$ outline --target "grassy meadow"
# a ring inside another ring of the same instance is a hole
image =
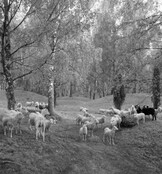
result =
[[[107,116],[107,121],[103,127],[95,129],[93,138],[88,138],[87,142],[82,142],[78,134],[80,127],[75,124],[75,119],[80,112],[79,110],[80,106],[87,107],[90,113],[92,113],[97,117],[101,116],[98,112],[100,108],[106,109],[113,106],[112,96],[108,96],[103,98],[92,100],[82,97],[71,97],[73,98],[66,97],[58,98],[57,103],[56,110],[62,117],[64,119],[51,127],[51,132],[46,135],[46,142],[42,142],[42,139],[35,141],[35,132],[29,131],[27,123],[28,118],[24,118],[22,129],[23,133],[22,135],[14,134],[12,139],[8,136],[4,136],[1,124],[0,125],[0,174],[81,174],[157,174],[162,174],[162,114],[158,114],[157,121],[148,120],[143,124],[141,121],[139,126],[135,126],[131,128],[123,128],[116,132],[115,146],[111,146],[102,142],[103,128],[108,125],[109,118],[111,117]],[[152,106],[149,94],[127,94],[123,109],[127,108],[134,104],[148,105]],[[25,105],[26,101],[32,101],[47,102],[47,98],[43,96],[33,93],[19,90],[15,91],[16,101]],[[0,91],[0,107],[6,108],[7,103],[4,91]]]

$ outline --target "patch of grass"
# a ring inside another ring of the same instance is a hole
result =
[[[87,107],[90,113],[92,113],[96,116],[101,116],[98,114],[94,114],[101,108],[109,108],[113,105],[112,96],[107,96],[107,97],[95,100],[91,100],[81,97],[75,97],[71,98],[67,97],[59,98],[57,102],[56,110],[63,118],[62,122],[58,122],[58,124],[52,126],[51,131],[46,137],[46,142],[42,142],[42,138],[37,141],[35,139],[35,132],[29,131],[27,125],[28,117],[23,122],[23,134],[21,135],[13,133],[13,139],[3,135],[2,127],[0,122],[0,173],[4,173],[8,174],[12,173],[35,174],[47,174],[107,174],[146,174],[150,173],[155,174],[162,173],[162,127],[162,115],[159,113],[157,121],[151,121],[147,119],[144,125],[141,121],[139,125],[131,128],[123,128],[116,132],[115,142],[116,146],[111,146],[108,144],[103,144],[102,140],[104,127],[108,126],[110,117],[106,117],[106,123],[98,128],[94,130],[94,138],[88,137],[87,142],[84,142],[80,139],[78,134],[80,126],[75,124],[75,119],[80,112],[79,110],[80,106]],[[25,104],[27,100],[34,101],[46,102],[48,98],[37,94],[18,90],[20,91],[15,91],[16,101]],[[141,104],[151,105],[150,95],[144,94],[128,94],[125,101],[123,108],[127,108],[134,104],[140,103],[144,99],[145,99]],[[6,98],[4,92],[0,91],[0,107],[6,107]]]

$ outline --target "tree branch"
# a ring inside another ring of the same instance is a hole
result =
[[[10,31],[10,33],[14,32],[25,20],[27,17],[28,16],[34,12],[30,12],[33,6],[38,0],[35,0],[35,1],[30,7],[26,14],[21,21],[15,28]]]
[[[13,81],[14,81],[18,79],[28,75],[34,72],[35,71],[36,71],[45,65],[50,57],[53,53],[51,52],[46,58],[44,62],[38,67],[35,69],[33,69],[28,72],[14,78],[13,77]]]

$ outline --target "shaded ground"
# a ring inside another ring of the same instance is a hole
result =
[[[89,138],[86,143],[81,141],[78,135],[79,127],[76,125],[74,120],[79,112],[79,106],[85,106],[93,113],[97,112],[99,108],[108,108],[112,106],[112,96],[102,99],[98,99],[94,101],[90,101],[89,99],[81,98],[62,98],[58,100],[58,105],[55,109],[62,114],[65,119],[61,122],[51,128],[51,132],[46,137],[46,141],[44,144],[41,138],[36,142],[34,132],[29,131],[27,127],[27,117],[23,123],[23,135],[16,135],[14,134],[12,139],[3,135],[2,127],[0,122],[0,174],[19,174],[38,174],[96,174],[158,174],[162,173],[162,117],[159,113],[157,121],[151,121],[147,120],[145,124],[141,124],[130,129],[126,128],[120,130],[116,133],[115,146],[106,145],[102,143],[103,127],[100,127],[94,131],[95,138]],[[34,101],[40,101],[42,96],[34,94],[19,91],[16,92],[17,100],[26,103],[26,96],[31,100],[30,95]],[[147,95],[142,94],[134,96],[128,95],[124,106],[125,108],[143,100]],[[0,91],[0,106],[5,107],[5,96]],[[144,102],[146,104],[150,104],[149,95]],[[41,100],[47,101],[44,96]]]

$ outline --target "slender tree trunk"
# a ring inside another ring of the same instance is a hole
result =
[[[69,93],[69,97],[72,97],[73,91],[73,84],[74,83],[70,82],[70,87],[69,91],[70,89]]]
[[[56,107],[57,94],[56,90],[56,86],[54,84],[53,88],[54,86],[54,107]]]
[[[14,93],[14,87],[13,78],[11,74],[11,61],[12,57],[11,52],[10,38],[9,21],[9,5],[7,0],[5,0],[4,3],[4,19],[2,31],[1,42],[1,51],[2,65],[5,78],[6,82],[6,95],[8,102],[7,106],[9,110],[10,109],[15,109],[15,102],[16,104]]]
[[[49,81],[48,92],[48,108],[50,115],[55,117],[56,119],[61,120],[61,116],[56,113],[54,109],[54,84],[53,73],[51,70],[49,73],[49,78],[48,76]]]
[[[160,103],[160,72],[158,67],[156,66],[155,65],[153,73],[152,90],[153,95],[152,96],[153,107],[156,109],[159,107]]]

